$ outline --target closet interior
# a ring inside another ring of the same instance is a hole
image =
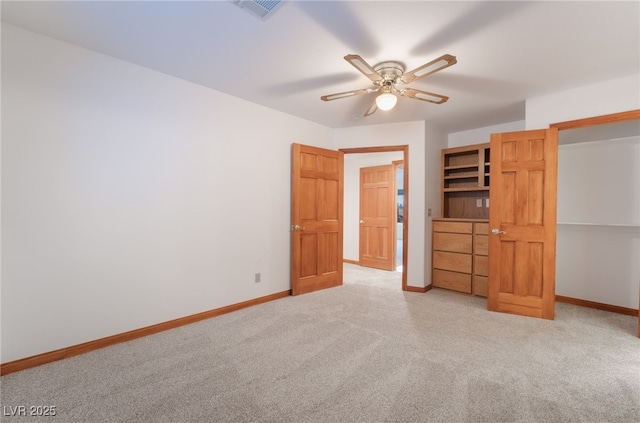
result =
[[[639,309],[640,263],[640,119],[559,131],[558,168],[556,295],[631,309]]]

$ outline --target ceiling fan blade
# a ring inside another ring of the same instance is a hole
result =
[[[380,82],[383,80],[382,76],[369,65],[362,57],[358,55],[351,54],[344,57],[344,59],[375,83],[376,82]]]
[[[373,114],[377,111],[377,107],[376,98],[373,99],[372,103],[367,110],[364,115],[365,117]]]
[[[449,97],[424,91],[408,88],[401,91],[401,95],[415,99],[433,103],[437,104],[441,104],[447,101]]]
[[[457,61],[456,57],[448,54],[442,56],[413,70],[402,75],[400,79],[405,84],[409,83],[422,78],[446,68],[455,64]]]
[[[365,94],[378,91],[380,89],[370,88],[366,88],[368,89],[363,89],[344,92],[321,96],[321,100],[326,101],[330,101],[350,97],[358,95]]]

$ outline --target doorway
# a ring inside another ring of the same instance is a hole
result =
[[[403,145],[399,146],[371,147],[340,149],[345,155],[345,164],[352,158],[363,157],[376,158],[380,161],[384,160],[388,164],[393,162],[396,176],[399,168],[402,169],[402,180],[397,182],[397,192],[401,193],[402,215],[402,221],[398,223],[396,251],[397,255],[396,270],[401,274],[402,290],[407,290],[407,270],[408,242],[407,236],[409,221],[408,210],[409,198],[408,175],[408,146]],[[359,242],[359,223],[358,208],[359,194],[356,194],[354,203],[353,195],[348,195],[348,179],[353,183],[353,176],[349,177],[345,172],[345,190],[344,223],[345,253],[343,257],[345,262],[358,264],[358,256],[359,252],[353,253],[349,246]],[[359,181],[355,181],[355,185],[359,186]],[[395,200],[400,201],[398,195]]]
[[[404,192],[403,188],[404,174],[404,161],[393,161],[396,186],[396,199],[395,203],[396,211],[396,234],[395,264],[395,270],[398,272],[402,272],[403,242],[403,234],[402,227],[403,229],[404,205]]]
[[[562,295],[557,295],[555,300],[629,315],[638,315],[638,334],[640,338],[640,312],[634,308],[633,301],[640,296],[640,270],[636,259],[640,246],[640,223],[638,219],[637,174],[639,161],[638,138],[640,134],[640,109],[614,114],[550,124],[559,130],[560,146],[566,156],[560,164],[572,164],[571,172],[565,175],[561,166],[559,173],[559,196],[563,193],[565,202],[558,201],[558,278],[564,281]],[[608,283],[603,287],[602,280],[617,281],[616,290]],[[599,302],[587,300],[591,296]],[[580,275],[575,274],[577,270],[583,271]],[[586,187],[589,194],[584,196]]]

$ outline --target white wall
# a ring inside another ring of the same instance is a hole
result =
[[[640,108],[640,74],[631,75],[587,86],[579,87],[574,89],[539,97],[527,99],[525,117],[526,129],[539,129],[548,128],[550,124],[555,123],[609,114],[623,112]]]
[[[333,130],[178,79],[7,25],[2,25],[2,363],[290,289],[290,144],[296,142],[330,148]],[[262,272],[262,283],[254,284],[254,272]]]
[[[424,252],[425,250],[423,269],[427,281],[426,285],[431,285],[432,267],[432,221],[433,217],[442,217],[441,198],[441,150],[446,147],[447,138],[445,134],[441,132],[431,124],[427,123],[425,125],[424,178],[425,182],[424,201],[426,213],[419,217],[425,219],[425,229],[426,233],[424,241]]]
[[[470,145],[486,143],[490,142],[490,136],[494,133],[499,133],[521,131],[525,129],[525,120],[517,121],[477,128],[470,130],[453,133],[448,134],[448,143],[447,147],[450,148]]]
[[[344,227],[343,258],[348,260],[359,261],[359,232],[360,228],[359,221],[360,173],[360,168],[390,164],[394,161],[403,160],[403,152],[382,152],[379,153],[345,154],[344,161]]]
[[[414,122],[383,125],[375,125],[338,129],[334,130],[334,148],[348,148],[397,145],[409,145],[408,171],[409,175],[409,195],[408,210],[409,222],[407,280],[408,285],[416,287],[423,287],[430,284],[430,270],[427,274],[426,270],[431,268],[431,219],[426,216],[426,209],[439,207],[439,178],[432,178],[439,173],[439,155],[440,149],[446,147],[446,136],[433,129],[430,124],[420,121]]]

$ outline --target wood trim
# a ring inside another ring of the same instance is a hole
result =
[[[360,265],[360,262],[356,260],[344,259],[343,258],[343,263],[347,263],[356,265]]]
[[[432,289],[432,285],[429,285],[425,287],[418,287],[410,286],[406,286],[406,288],[403,288],[403,290],[408,292],[425,293]]]
[[[72,346],[1,364],[0,365],[0,376],[16,372],[78,355],[116,344],[128,341],[200,321],[225,314],[245,308],[290,296],[292,291],[288,290],[211,310],[126,332]]]
[[[463,222],[488,223],[489,221],[488,219],[466,218],[451,218],[437,217],[433,217],[432,219],[433,221],[450,222],[448,221],[457,222]]]
[[[629,111],[593,117],[569,121],[553,123],[548,126],[551,128],[558,128],[558,130],[574,129],[604,124],[640,119],[640,109],[638,109]]]
[[[568,297],[556,295],[554,299],[558,302],[566,303],[600,310],[622,314],[632,316],[638,316],[639,311],[635,309],[612,305],[605,304],[596,302]]]
[[[392,146],[365,147],[346,148],[342,148],[337,150],[346,154],[367,153],[385,152],[404,151],[408,149],[408,145],[394,145]],[[405,156],[404,160],[406,161],[407,159]]]

